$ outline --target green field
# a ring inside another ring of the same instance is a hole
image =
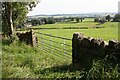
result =
[[[39,46],[40,47],[34,47],[34,48],[19,42],[14,42],[9,45],[6,42],[8,41],[3,41],[3,48],[2,46],[3,53],[2,58],[3,56],[3,60],[2,64],[3,64],[2,68],[3,78],[71,78],[75,79],[76,78],[80,78],[87,74],[86,73],[83,69],[79,70],[74,66],[70,63],[72,63],[71,58],[66,58],[66,56],[62,53],[53,52],[53,54],[50,50],[50,52],[40,50],[43,48],[40,43]],[[59,36],[72,39],[72,36],[74,32],[81,32],[85,34],[85,36],[88,36],[98,38],[102,38],[106,41],[113,39],[118,39],[118,23],[114,22],[107,22],[103,24],[99,25],[98,24],[98,23],[93,22],[93,19],[87,19],[81,23],[70,22],[64,23],[48,24],[39,26],[35,26],[32,28],[60,28],[58,29],[38,29],[33,31],[38,32],[40,32],[53,35],[55,36]],[[118,73],[114,71],[109,73],[106,72],[106,76],[109,77],[113,76],[111,75]],[[41,39],[39,38],[41,35],[36,33],[36,34],[38,38],[38,42],[40,42]],[[52,39],[60,42],[65,42],[62,40],[56,39]],[[63,47],[62,45],[55,44],[53,43],[52,45]],[[71,45],[72,42],[71,41],[66,42],[66,43]],[[100,77],[104,75],[101,72]],[[76,29],[72,29],[73,27],[77,27]],[[89,73],[92,75],[94,75],[94,71],[93,73]],[[46,37],[47,39],[51,39],[52,38]],[[94,28],[98,26],[100,28]],[[69,28],[67,29],[62,29],[64,28]],[[72,53],[73,52],[69,53],[72,54]],[[95,66],[94,68],[96,69]]]
[[[76,32],[82,32],[82,33],[86,35],[84,36],[90,37],[101,38],[106,41],[114,39],[114,40],[118,40],[118,23],[116,22],[107,22],[103,24],[99,25],[97,25],[98,23],[83,21],[85,22],[72,24],[70,23],[62,23],[54,24],[50,24],[39,26],[33,27],[35,28],[39,27],[38,28],[42,27],[40,28],[47,28],[47,27],[51,28],[56,27],[56,26],[61,28],[61,26],[68,27],[68,28],[71,27],[79,27],[77,26],[81,27],[85,26],[83,27],[88,27],[88,29],[41,29],[35,30],[38,32],[40,32],[50,34],[57,36],[63,36],[61,37],[71,38],[72,40],[72,35]],[[94,28],[95,26],[99,26],[101,28]]]
[[[64,28],[75,28],[73,27],[82,28],[91,28],[95,26],[95,25],[99,23],[91,22],[84,22],[82,23],[70,22],[65,23],[67,22],[60,22],[62,23],[49,24],[44,25],[40,26],[33,26],[33,28],[49,28],[47,29],[52,28],[61,28],[59,29]]]

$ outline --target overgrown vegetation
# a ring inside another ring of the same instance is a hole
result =
[[[3,56],[2,54],[3,60],[3,64],[2,69],[3,67],[3,73],[2,71],[3,75],[2,74],[3,78],[21,78],[25,77],[26,78],[30,77],[31,78],[35,77],[38,78],[38,77],[43,78],[58,78],[62,77],[61,78],[67,77],[71,78],[69,77],[80,77],[81,72],[77,70],[75,70],[74,66],[73,68],[70,61],[68,64],[68,62],[64,60],[64,55],[63,58],[62,62],[58,57],[56,57],[52,54],[42,52],[39,48],[35,48],[28,46],[23,43],[18,42],[14,42],[8,45],[5,44],[3,47]],[[70,71],[71,70],[73,71]]]
[[[68,64],[68,62],[64,60],[64,55],[62,61],[58,58],[55,56],[51,54],[42,52],[39,48],[34,47],[34,48],[24,44],[25,43],[21,43],[17,41],[7,45],[8,44],[3,44],[3,53],[2,58],[3,56],[2,70],[3,68],[2,75],[3,73],[2,77],[5,78],[24,78],[22,77],[29,78],[67,78],[73,78],[71,79],[79,78],[88,79],[88,80],[92,78],[96,79],[100,79],[101,78],[109,80],[110,79],[116,79],[120,78],[120,65],[119,63],[115,63],[115,65],[110,65],[114,62],[111,63],[109,60],[111,56],[109,55],[108,55],[102,60],[94,60],[93,63],[93,67],[88,71],[83,70],[85,69],[79,69],[81,68],[76,65],[72,65],[70,61]]]

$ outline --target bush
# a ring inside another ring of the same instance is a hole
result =
[[[76,20],[77,24],[79,22],[79,18],[77,16]]]
[[[99,22],[99,18],[95,18],[94,21],[95,22]]]
[[[90,78],[99,79],[97,78],[102,79],[100,78],[104,79],[108,79],[106,80],[112,79],[116,79],[120,78],[120,64],[118,63],[115,64],[113,63],[115,62],[109,62],[109,58],[112,56],[108,55],[110,56],[107,55],[104,59],[98,60],[94,61],[96,60],[93,61],[93,66],[87,73],[87,78]],[[113,65],[110,64],[114,64],[114,67]]]
[[[113,22],[120,22],[120,14],[116,14],[114,18],[113,17]]]
[[[45,18],[42,20],[46,23],[44,24],[54,24],[55,22],[56,21],[52,18]]]

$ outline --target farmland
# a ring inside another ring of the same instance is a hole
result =
[[[35,47],[33,48],[27,45],[24,44],[26,43],[21,43],[17,41],[15,41],[9,45],[4,43],[6,43],[7,42],[3,42],[3,56],[2,54],[3,60],[3,75],[1,75],[5,78],[24,78],[22,77],[29,78],[74,78],[80,78],[82,77],[87,73],[82,70],[79,70],[74,66],[70,63],[72,63],[71,61],[67,61],[66,57],[61,52],[60,56],[62,56],[61,60],[59,56],[55,56],[54,54],[58,54],[59,53],[55,53],[53,54],[48,52],[48,53],[41,51],[40,47]],[[71,39],[74,32],[81,32],[87,36],[98,38],[102,38],[106,41],[113,39],[118,39],[118,23],[116,22],[107,22],[103,24],[98,24],[100,23],[93,22],[93,19],[86,19],[85,21],[77,23],[75,22],[64,22],[53,24],[49,24],[37,26],[33,26],[32,28],[38,28],[33,31],[37,32],[41,32],[46,34],[50,34],[55,36],[59,36]],[[38,34],[36,34],[38,38],[39,37],[41,36]],[[49,29],[51,28],[59,28],[57,29]],[[71,45],[71,42],[69,42],[67,43]],[[57,40],[59,42],[61,41],[56,39],[54,40]],[[40,29],[42,28],[47,28],[45,29]],[[39,43],[40,37],[38,40]],[[72,54],[71,52],[70,54]],[[73,29],[74,28],[76,29]]]
[[[44,33],[52,34],[52,35],[65,37],[67,38],[71,38],[72,40],[72,36],[74,32],[81,32],[87,36],[88,37],[102,38],[103,39],[106,41],[114,39],[114,40],[118,40],[118,23],[116,22],[107,22],[103,24],[99,25],[97,24],[100,24],[92,21],[94,20],[90,19],[88,19],[84,21],[81,23],[64,23],[52,24],[48,24],[40,26],[33,26],[33,30],[35,28],[39,28],[36,31]],[[40,28],[61,28],[59,29],[39,29]],[[100,28],[94,28],[98,26]],[[67,28],[65,29],[60,29],[62,28]],[[72,29],[73,26],[75,29]]]

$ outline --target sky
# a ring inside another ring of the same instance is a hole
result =
[[[78,14],[87,13],[96,13],[103,12],[101,13],[106,12],[118,12],[118,3],[120,0],[41,0],[33,10],[28,13],[28,16],[30,16],[44,14],[48,15],[55,14],[75,14],[80,13]]]

